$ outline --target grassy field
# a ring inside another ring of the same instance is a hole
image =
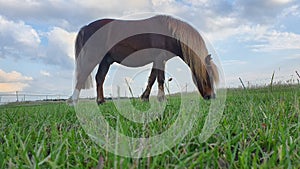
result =
[[[0,106],[0,168],[109,168],[227,168],[300,168],[300,85],[296,86],[282,86],[270,88],[248,89],[249,90],[232,89],[228,90],[225,110],[221,122],[214,134],[204,143],[200,142],[196,136],[200,134],[209,106],[209,102],[201,100],[201,113],[204,117],[197,121],[199,125],[192,130],[182,142],[163,154],[147,158],[135,159],[121,157],[108,152],[97,145],[90,139],[82,128],[76,116],[75,110],[64,103],[20,104],[13,104]],[[180,104],[178,97],[172,96],[168,100],[163,119],[149,124],[149,128],[146,133],[141,130],[141,126],[119,116],[112,102],[108,102],[100,107],[104,116],[111,126],[117,127],[116,119],[120,119],[122,132],[131,136],[138,136],[142,134],[150,136],[161,132],[172,124],[177,117]],[[136,101],[134,106],[145,111],[149,105]]]

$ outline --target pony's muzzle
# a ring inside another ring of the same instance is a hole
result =
[[[216,94],[214,93],[210,95],[205,95],[203,98],[206,100],[215,99],[216,98]]]

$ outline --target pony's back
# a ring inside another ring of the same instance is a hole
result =
[[[76,38],[75,45],[75,58],[77,58],[80,52],[84,45],[93,34],[102,27],[107,24],[114,20],[112,19],[100,19],[102,20],[98,20],[91,23],[82,27],[78,33]]]

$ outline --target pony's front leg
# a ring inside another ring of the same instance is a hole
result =
[[[165,74],[164,70],[158,70],[157,80],[158,82],[158,96],[157,94],[158,101],[162,102],[163,101],[165,100],[164,85],[165,78]]]
[[[80,90],[76,88],[75,88],[73,92],[72,97],[71,95],[69,99],[67,99],[67,104],[71,106],[75,106],[78,102],[79,97],[80,93]]]
[[[98,105],[103,104],[105,101],[103,93],[103,84],[98,84],[97,82],[97,90],[96,88],[97,92],[97,97],[96,101]]]
[[[149,101],[149,97],[151,90],[152,87],[154,83],[157,76],[157,69],[153,68],[152,69],[149,77],[147,86],[145,90],[141,96],[141,99],[144,101]]]
[[[103,84],[106,76],[108,72],[110,66],[112,62],[109,62],[106,56],[101,62],[99,65],[98,70],[96,76],[97,90],[96,88],[97,92],[97,97],[96,101],[98,105],[99,105],[105,102],[103,89]]]

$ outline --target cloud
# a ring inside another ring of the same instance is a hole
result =
[[[248,46],[254,51],[259,51],[270,52],[276,50],[300,50],[300,34],[298,34],[290,32],[284,32],[278,31],[271,27],[258,25],[254,26],[246,26],[238,28],[240,29],[239,33],[240,37],[239,40],[242,41],[247,42],[251,42],[252,44]]]
[[[222,63],[223,66],[233,66],[231,65],[235,66],[238,65],[243,65],[248,63],[246,61],[238,60],[224,60]]]
[[[8,1],[0,0],[0,9],[4,15],[15,19],[34,22],[40,24],[51,25],[55,28],[59,28],[69,32],[77,32],[82,25],[88,23],[93,20],[105,17],[120,17],[132,13],[148,11],[166,13],[179,16],[195,25],[201,31],[208,35],[210,40],[222,40],[236,35],[240,35],[241,29],[247,26],[259,25],[264,26],[273,25],[279,15],[286,15],[283,13],[292,13],[296,15],[299,7],[299,5],[288,6],[294,4],[295,0],[268,0],[264,1],[256,0],[238,0],[234,1],[220,0],[186,0],[182,1],[172,0],[130,0],[125,3],[121,3],[117,0],[101,0],[100,2],[95,0],[79,1],[75,0],[65,1],[62,0],[30,1],[23,2],[20,6],[20,1],[16,0]],[[56,64],[57,58],[51,61]]]
[[[70,12],[75,9],[76,9],[73,2],[73,4],[66,1],[58,0],[54,1],[50,0],[40,1],[34,1],[28,0],[24,1],[16,0],[7,1],[3,0],[0,0],[0,9],[2,14],[12,19],[17,20],[24,20],[33,22],[41,24],[49,24],[53,25],[54,23],[58,24],[62,24],[63,22],[67,22],[71,19],[70,18],[74,17],[74,12]],[[79,12],[79,10],[78,9],[75,13]]]
[[[177,73],[178,72],[182,72],[182,68],[176,68]]]
[[[47,93],[58,94],[67,96],[67,95],[71,94],[72,90],[74,86],[73,82],[74,82],[73,72],[69,70],[64,69],[58,70],[54,66],[54,68],[47,66],[47,69],[43,69],[38,72],[40,74],[36,74],[34,80],[28,82],[29,86],[24,90],[29,93],[40,93],[44,94]]]
[[[22,83],[16,82],[18,83],[0,83],[0,92],[10,92],[21,91],[25,88],[29,86],[28,84]]]
[[[273,31],[263,33],[265,34],[257,40],[262,42],[263,43],[257,46],[253,46],[253,50],[258,51],[265,51],[284,50],[300,50],[300,35],[298,34],[287,32],[279,32],[275,30],[271,30]]]
[[[187,12],[188,8],[188,6],[182,2],[177,1],[173,0],[152,0],[152,3],[154,11],[161,13],[166,13],[170,15],[175,15],[179,16],[179,15],[184,13]]]
[[[268,0],[264,1],[256,0],[242,0],[230,1],[222,0],[218,1],[214,0],[210,1],[204,0],[188,0],[184,1],[168,1],[169,5],[179,3],[177,4],[181,11],[188,11],[190,12],[176,13],[191,23],[212,42],[228,40],[230,38],[245,35],[250,39],[258,38],[257,35],[261,36],[262,35],[268,36],[269,35],[266,31],[270,32],[275,31],[280,32],[276,26],[278,24],[278,19],[282,19],[287,15],[300,16],[299,11],[299,4],[294,4],[295,1],[291,0]]]
[[[236,8],[238,11],[237,16],[238,14],[238,17],[242,18],[246,21],[258,23],[263,24],[268,24],[273,23],[275,19],[276,20],[278,15],[286,8],[287,8],[290,3],[294,1],[292,0],[263,0],[265,1],[257,0],[237,0],[236,4]]]
[[[30,81],[34,79],[32,77],[24,76],[20,73],[15,71],[13,71],[8,73],[4,71],[1,68],[0,71],[0,82],[15,82],[26,81]]]
[[[26,24],[22,21],[11,21],[0,15],[0,40],[1,38],[0,44],[1,58],[10,57],[18,58],[26,56],[29,57],[36,54],[36,51],[41,41],[39,36],[36,30],[31,27],[31,26]]]
[[[46,56],[42,59],[48,64],[59,65],[63,67],[72,67],[74,60],[74,46],[75,42],[76,34],[75,32],[67,32],[67,31],[63,29],[58,27],[54,27],[51,31],[49,31],[46,35],[48,42],[46,49]]]
[[[218,41],[224,41],[230,38],[236,38],[239,42],[243,43],[247,43],[247,46],[252,50],[258,52],[271,52],[275,50],[300,50],[300,34],[289,32],[281,31],[277,30],[271,26],[258,24],[254,25],[248,24],[250,25],[243,25],[235,27],[226,26],[222,29],[206,33],[207,38],[213,42]]]
[[[288,56],[284,59],[289,59],[293,60],[300,59],[300,54],[293,54]]]
[[[42,70],[41,69],[40,74],[43,76],[50,77],[51,75],[49,72]]]
[[[296,16],[300,17],[300,9],[299,5],[292,5],[292,6],[285,9],[283,11],[281,14],[281,17],[285,17],[289,15]]]
[[[15,71],[9,72],[8,73],[0,69],[0,91],[3,92],[9,92],[18,91],[22,91],[24,88],[29,86],[28,82],[32,81],[34,79],[31,77],[25,76],[20,73]]]
[[[9,20],[4,17],[0,15],[0,58],[13,58],[17,61],[20,59],[26,59],[42,61],[47,64],[52,65],[56,65],[60,66],[64,68],[68,68],[72,67],[74,59],[74,44],[76,33],[74,32],[69,32],[59,27],[54,27],[48,32],[38,32],[33,28],[29,25],[22,21],[15,21]],[[46,42],[41,42],[43,38]]]
[[[151,11],[152,9],[151,0],[127,0],[126,3],[123,3],[118,0],[84,0],[86,1],[71,0],[67,1],[63,0],[54,0],[34,1],[28,0],[24,1],[16,0],[7,1],[3,0],[0,0],[0,10],[2,14],[11,18],[21,20],[27,20],[37,22],[41,24],[46,25],[50,24],[54,26],[61,27],[66,29],[73,30],[78,29],[83,23],[87,23],[93,20],[99,19],[99,17],[120,17],[129,13]]]
[[[276,4],[281,4],[279,5],[287,4],[295,0],[272,0],[270,1]]]

